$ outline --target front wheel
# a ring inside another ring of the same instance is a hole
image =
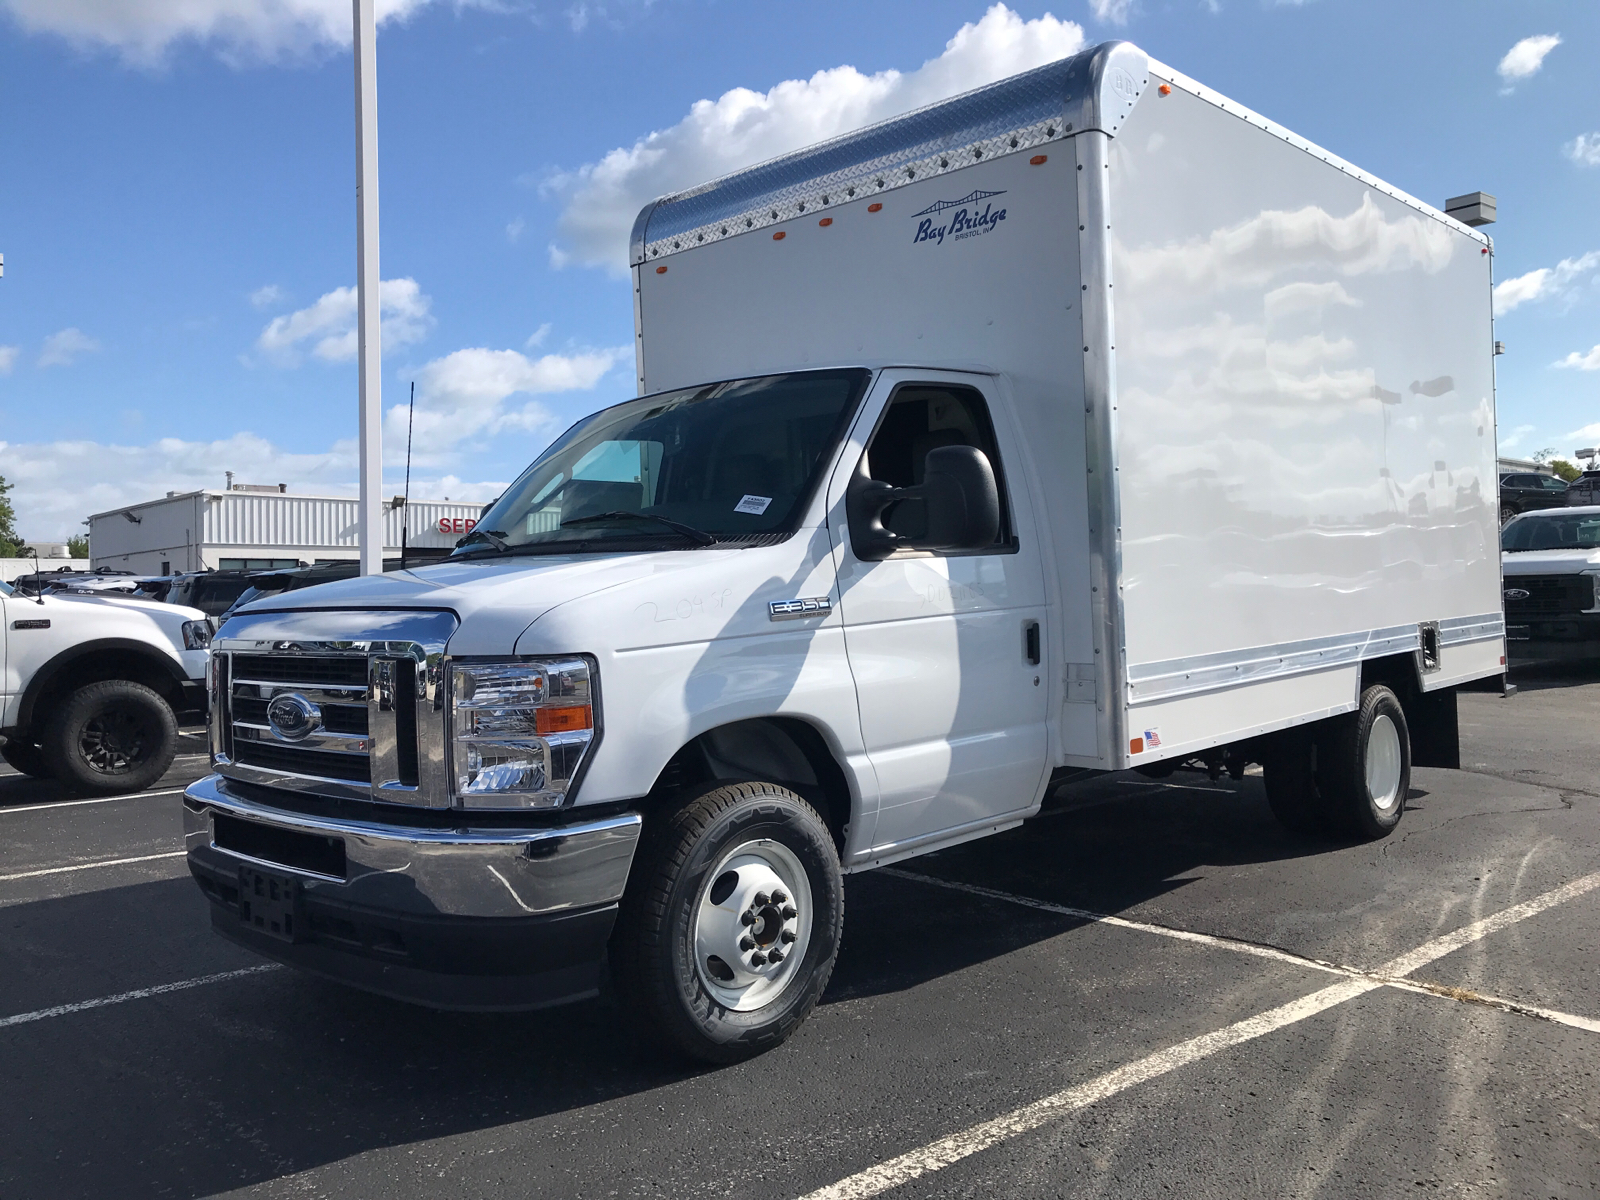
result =
[[[1509,504],[1501,505],[1500,512],[1500,522],[1503,527],[1506,524],[1518,514],[1517,509]]]
[[[830,978],[843,929],[843,878],[832,836],[816,811],[799,795],[770,783],[743,783],[714,787],[647,821],[611,944],[611,962],[620,997],[650,1034],[694,1058],[718,1064],[739,1061],[780,1045],[811,1012]]]
[[[80,792],[102,794],[142,791],[164,775],[176,755],[179,732],[175,716],[166,701],[152,689],[130,680],[108,680],[89,684],[70,694],[41,724],[41,750],[51,772],[60,783]]]

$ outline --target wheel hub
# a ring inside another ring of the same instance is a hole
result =
[[[1385,814],[1401,801],[1400,790],[1403,762],[1399,733],[1393,721],[1388,715],[1380,713],[1374,720],[1368,732],[1366,747],[1365,775],[1368,792],[1374,805]]]
[[[743,1012],[759,1008],[775,1000],[796,977],[809,940],[812,921],[810,884],[802,865],[787,845],[763,838],[734,848],[709,873],[696,907],[693,935],[696,967],[705,988],[725,1007]]]

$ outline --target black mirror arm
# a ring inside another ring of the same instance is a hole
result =
[[[921,493],[920,488],[898,488],[868,476],[863,466],[859,467],[847,491],[846,512],[853,553],[861,561],[874,561],[886,558],[904,543],[904,539],[885,528],[882,522],[883,514],[892,503]]]

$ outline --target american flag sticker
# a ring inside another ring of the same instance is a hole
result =
[[[1146,729],[1143,734],[1147,749],[1154,749],[1161,746],[1161,741],[1159,729]]]

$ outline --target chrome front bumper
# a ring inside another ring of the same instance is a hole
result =
[[[642,824],[634,812],[529,828],[430,828],[309,815],[273,807],[216,775],[188,786],[184,801],[185,840],[191,871],[211,902],[215,930],[270,957],[398,998],[451,1008],[527,1008],[592,994]],[[262,874],[287,883],[293,906],[292,928],[266,933],[245,923],[239,888]]]

